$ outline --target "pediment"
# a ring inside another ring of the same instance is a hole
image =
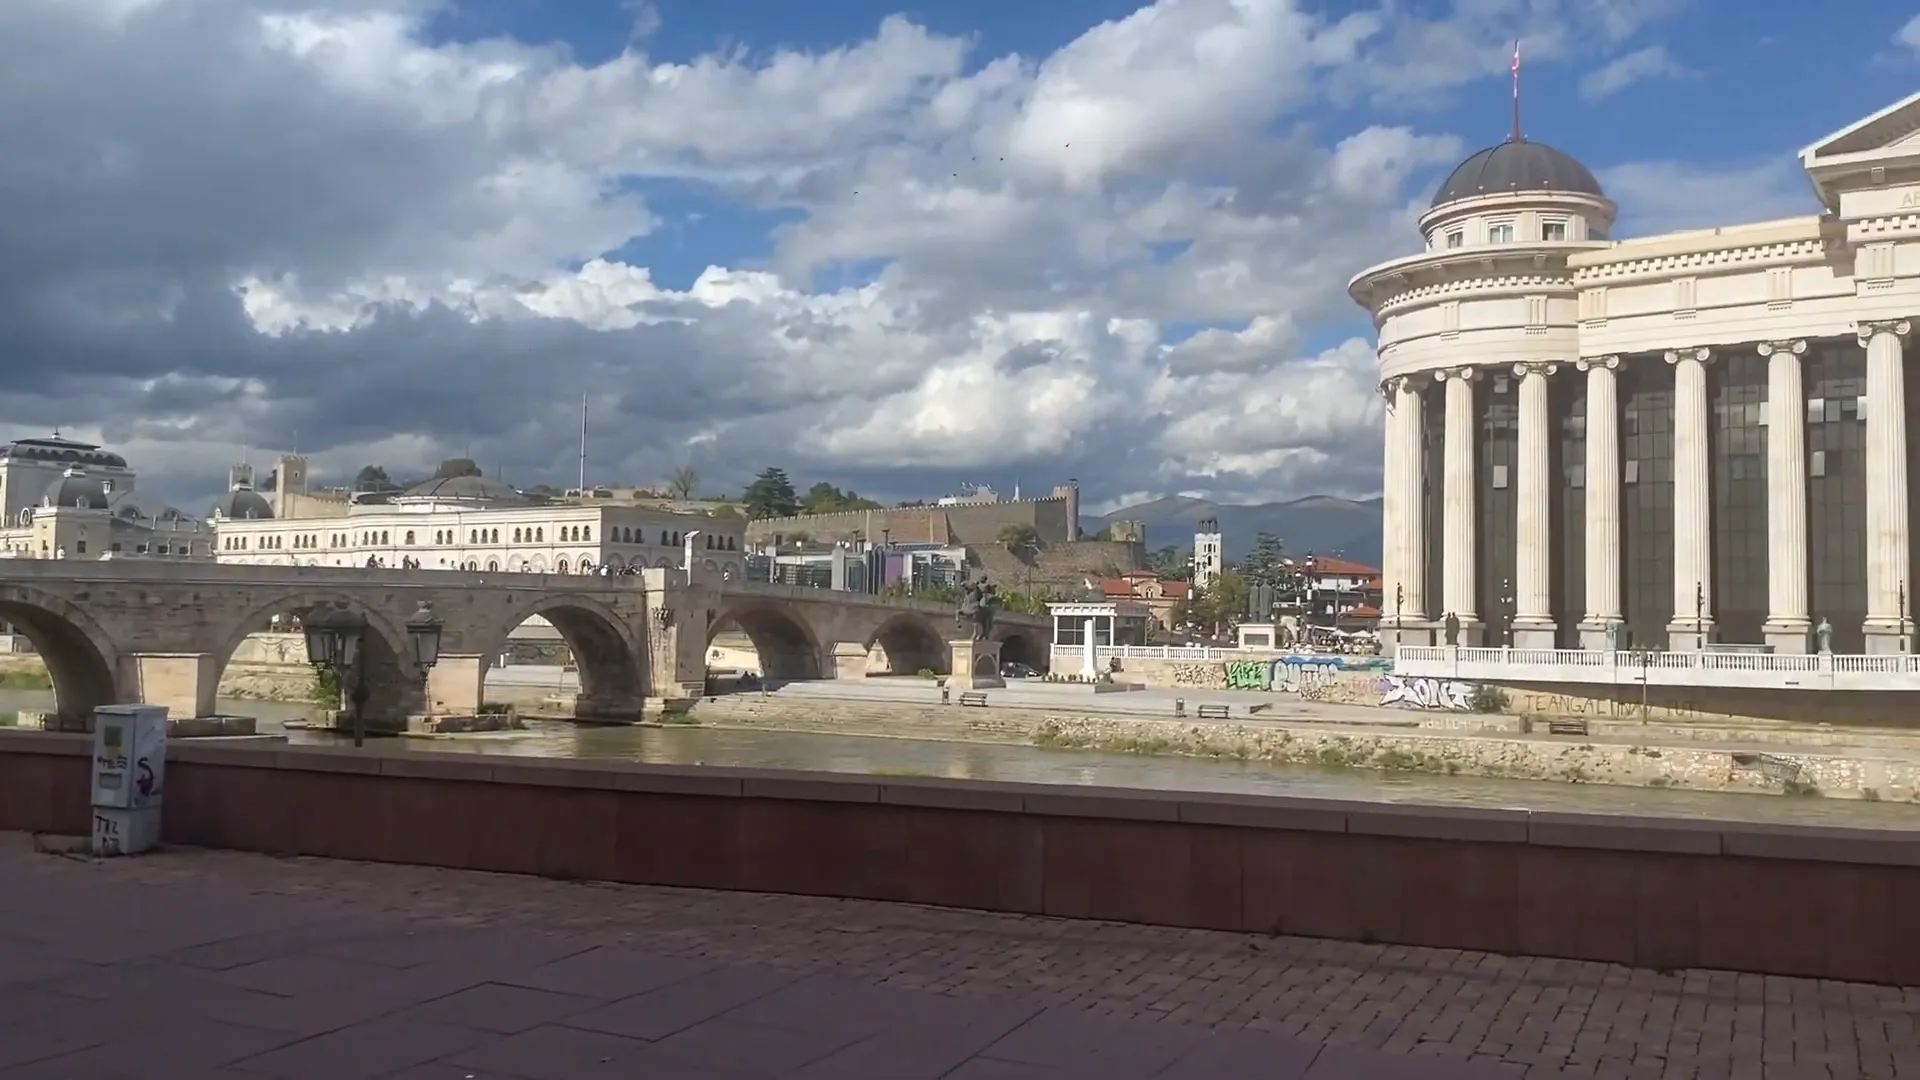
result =
[[[1920,148],[1920,94],[1915,94],[1827,136],[1805,148],[1800,156],[1809,168],[1837,158],[1856,160],[1862,155],[1874,155],[1876,151],[1897,151],[1903,156]]]

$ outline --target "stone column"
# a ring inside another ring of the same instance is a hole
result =
[[[1861,322],[1857,337],[1866,350],[1865,474],[1867,478],[1866,530],[1867,544],[1867,609],[1864,627],[1868,653],[1896,653],[1909,650],[1911,625],[1905,609],[1913,583],[1908,582],[1909,553],[1903,339],[1912,331],[1908,320]]]
[[[1387,505],[1391,510],[1391,522],[1385,535],[1385,550],[1391,570],[1381,604],[1390,625],[1396,625],[1395,641],[1424,642],[1428,636],[1424,632],[1416,637],[1403,630],[1427,624],[1426,573],[1428,552],[1424,495],[1424,398],[1412,376],[1389,380],[1388,459]]]
[[[186,719],[216,715],[216,697],[221,665],[212,653],[138,653],[120,656],[119,682],[123,690],[144,704],[168,708],[169,719]]]
[[[1556,643],[1556,629],[1551,606],[1551,478],[1549,378],[1558,366],[1550,363],[1515,364],[1514,372],[1519,381],[1519,425],[1517,455],[1517,512],[1515,601],[1512,642],[1519,648],[1552,649]]]
[[[1441,609],[1434,617],[1444,620],[1449,613],[1460,621],[1460,645],[1479,645],[1483,628],[1476,611],[1475,433],[1473,368],[1461,368],[1435,374],[1445,382],[1445,400],[1443,594]]]
[[[1624,621],[1621,599],[1621,475],[1617,373],[1621,358],[1612,355],[1579,360],[1578,367],[1587,375],[1585,453],[1585,590],[1586,616],[1580,625],[1582,649],[1605,650],[1609,645],[1609,628]]]
[[[1780,654],[1803,654],[1809,652],[1807,473],[1805,454],[1805,411],[1801,358],[1808,349],[1804,339],[1759,343],[1758,352],[1769,360],[1766,449],[1768,487],[1769,549],[1769,615],[1764,627],[1765,642]]]
[[[484,698],[484,680],[492,659],[490,655],[441,653],[435,666],[427,672],[425,683],[426,715],[438,717],[469,717],[477,715]]]
[[[1706,368],[1711,350],[1702,347],[1668,351],[1664,357],[1675,369],[1673,450],[1674,492],[1673,614],[1668,626],[1670,651],[1694,651],[1712,639],[1711,499]]]
[[[1397,419],[1398,388],[1404,377],[1384,380],[1379,388],[1385,404],[1382,444],[1384,449],[1382,495],[1382,562],[1383,596],[1380,630],[1383,644],[1390,649],[1398,645],[1399,627],[1392,601],[1397,592],[1404,596],[1404,554],[1403,537],[1406,512],[1399,500],[1403,453],[1399,438]]]

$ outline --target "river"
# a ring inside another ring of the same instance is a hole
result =
[[[376,739],[367,748],[378,753],[468,753],[804,770],[879,776],[914,776],[1181,791],[1214,791],[1412,803],[1900,829],[1920,829],[1920,806],[1799,796],[1734,794],[1273,765],[1264,763],[921,740],[668,726],[650,727],[577,725],[561,721],[534,721],[523,731],[428,739]],[[285,723],[312,714],[306,705],[235,700],[221,703],[222,711],[259,717],[261,733],[285,733],[292,744],[338,745],[344,740],[333,733],[285,729]],[[51,708],[51,694],[0,690],[0,711]]]

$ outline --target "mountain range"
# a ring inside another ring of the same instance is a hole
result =
[[[1351,500],[1329,496],[1310,496],[1290,501],[1245,505],[1221,504],[1194,497],[1170,496],[1118,509],[1101,517],[1082,517],[1082,528],[1088,536],[1119,521],[1136,521],[1145,524],[1148,552],[1170,545],[1190,550],[1199,521],[1210,517],[1218,521],[1228,561],[1244,558],[1261,531],[1277,536],[1289,556],[1330,555],[1378,567],[1381,558],[1382,499]]]

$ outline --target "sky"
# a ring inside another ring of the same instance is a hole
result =
[[[1795,152],[1920,87],[1920,6],[1876,0],[1833,5],[1732,0],[1048,0],[834,0],[0,0],[0,437],[61,433],[105,443],[129,457],[148,491],[198,513],[224,485],[228,464],[297,450],[322,482],[379,463],[398,478],[465,455],[520,486],[576,482],[582,400],[587,400],[589,482],[652,486],[690,465],[710,492],[734,493],[767,465],[890,500],[936,496],[973,482],[1034,492],[1075,477],[1092,510],[1177,492],[1232,502],[1378,493],[1381,410],[1370,322],[1344,289],[1361,268],[1419,249],[1415,219],[1453,164],[1509,134],[1512,43],[1521,41],[1524,133],[1585,161],[1621,207],[1620,237],[1818,212]]]

